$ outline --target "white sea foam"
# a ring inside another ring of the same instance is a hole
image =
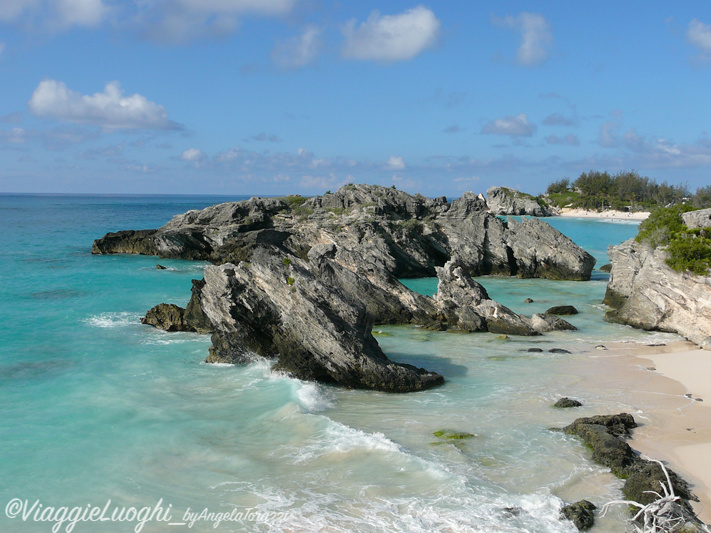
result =
[[[314,383],[303,382],[297,390],[296,393],[300,406],[306,411],[311,413],[323,411],[330,408],[334,405],[333,401],[328,396],[321,386]]]
[[[87,318],[84,322],[91,326],[102,328],[114,328],[140,324],[140,315],[138,314],[127,312],[107,312]]]

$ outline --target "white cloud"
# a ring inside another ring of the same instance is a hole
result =
[[[183,151],[181,155],[181,159],[189,162],[198,163],[203,160],[208,156],[204,153],[201,149],[191,148]]]
[[[403,158],[399,156],[390,156],[390,157],[386,164],[386,168],[393,170],[402,170],[406,168],[406,166]]]
[[[495,18],[494,23],[500,26],[507,27],[520,32],[521,36],[521,43],[517,51],[517,61],[524,66],[532,66],[543,62],[548,58],[549,52],[553,42],[553,36],[550,25],[544,17],[537,13],[522,12],[517,17],[507,16],[502,19]]]
[[[173,43],[183,42],[202,36],[220,36],[232,33],[239,27],[241,18],[248,15],[265,16],[285,16],[291,12],[297,0],[143,0],[137,4],[138,12],[135,21],[147,39]]]
[[[302,34],[291,39],[277,43],[272,52],[272,61],[281,68],[288,69],[295,69],[304,67],[310,64],[315,60],[323,46],[321,36],[322,30],[315,26],[307,26],[304,30]]]
[[[180,129],[179,125],[168,119],[167,112],[164,107],[153,102],[138,94],[125,97],[117,81],[107,83],[103,92],[92,95],[83,95],[67,88],[64,83],[54,80],[43,80],[36,88],[28,104],[31,111],[36,116],[74,123],[99,125],[107,129],[150,129],[155,130]]]
[[[699,49],[702,57],[706,59],[711,58],[711,25],[706,24],[694,18],[690,23],[686,34],[688,41],[693,45]]]
[[[491,134],[515,136],[532,136],[537,129],[536,125],[530,122],[526,114],[522,113],[516,116],[507,116],[502,119],[497,119],[485,125],[480,132],[483,134]]]
[[[600,127],[598,137],[598,143],[602,146],[608,148],[616,147],[619,143],[619,137],[618,133],[619,129],[619,123],[615,120],[611,120],[603,123]]]
[[[73,26],[88,27],[95,27],[102,23],[110,13],[110,8],[101,0],[1,0],[0,5],[0,21],[11,22],[26,20],[48,27],[55,30],[68,28]]]
[[[423,6],[419,6],[397,15],[382,15],[377,11],[372,12],[368,19],[358,26],[355,20],[349,21],[342,30],[346,40],[342,53],[345,58],[360,60],[374,60],[384,62],[392,62],[412,59],[425,50],[434,46],[438,41],[441,25],[441,21],[437,19],[432,11]]]
[[[577,126],[579,122],[577,116],[567,117],[559,113],[553,113],[545,118],[542,122],[546,125],[555,126]]]

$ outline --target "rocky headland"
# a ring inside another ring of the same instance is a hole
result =
[[[443,376],[414,366],[392,362],[384,355],[372,334],[373,324],[416,324],[436,330],[489,331],[504,334],[535,335],[556,329],[575,329],[571,324],[551,314],[527,316],[517,314],[493,300],[471,276],[490,273],[558,279],[588,279],[595,260],[566,237],[538,219],[506,222],[486,212],[486,204],[469,192],[451,203],[444,198],[430,199],[383,187],[356,185],[319,197],[253,198],[245,201],[223,204],[179,215],[158,230],[126,231],[109,234],[94,242],[93,253],[137,253],[212,261],[201,280],[193,281],[192,297],[186,309],[164,303],[150,310],[142,322],[170,331],[194,331],[213,334],[208,362],[238,363],[259,355],[277,360],[273,368],[302,379],[391,392],[418,391],[443,383]],[[438,294],[432,299],[404,288],[398,277],[438,276]]]
[[[648,242],[638,242],[632,239],[617,246],[610,247],[611,272],[604,303],[613,308],[606,316],[609,320],[648,330],[656,330],[678,333],[699,346],[711,350],[711,277],[673,269],[667,264],[668,252],[665,247],[652,247]],[[711,209],[683,213],[682,218],[689,229],[711,228]]]

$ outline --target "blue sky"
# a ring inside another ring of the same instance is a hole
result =
[[[660,182],[687,183],[691,189],[711,184],[711,3],[646,1],[578,3],[574,2],[349,2],[310,0],[1,0],[0,5],[0,192],[94,193],[317,194],[349,182],[379,183],[433,196],[506,185],[534,193],[543,192],[549,182],[590,170],[635,170]]]

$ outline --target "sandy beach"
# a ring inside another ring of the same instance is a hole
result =
[[[608,210],[600,212],[583,209],[563,208],[558,216],[577,218],[596,218],[618,220],[644,220],[649,217],[650,213],[648,212],[633,212],[633,213],[614,210]]]
[[[589,353],[590,359],[579,368],[582,389],[607,390],[610,398],[633,407],[631,412],[640,426],[635,430],[630,444],[632,448],[651,458],[668,462],[670,467],[693,485],[693,491],[701,500],[693,505],[698,515],[705,523],[711,523],[711,379],[711,352],[702,350],[684,340],[667,345],[651,346],[629,343],[608,344],[609,350]]]

